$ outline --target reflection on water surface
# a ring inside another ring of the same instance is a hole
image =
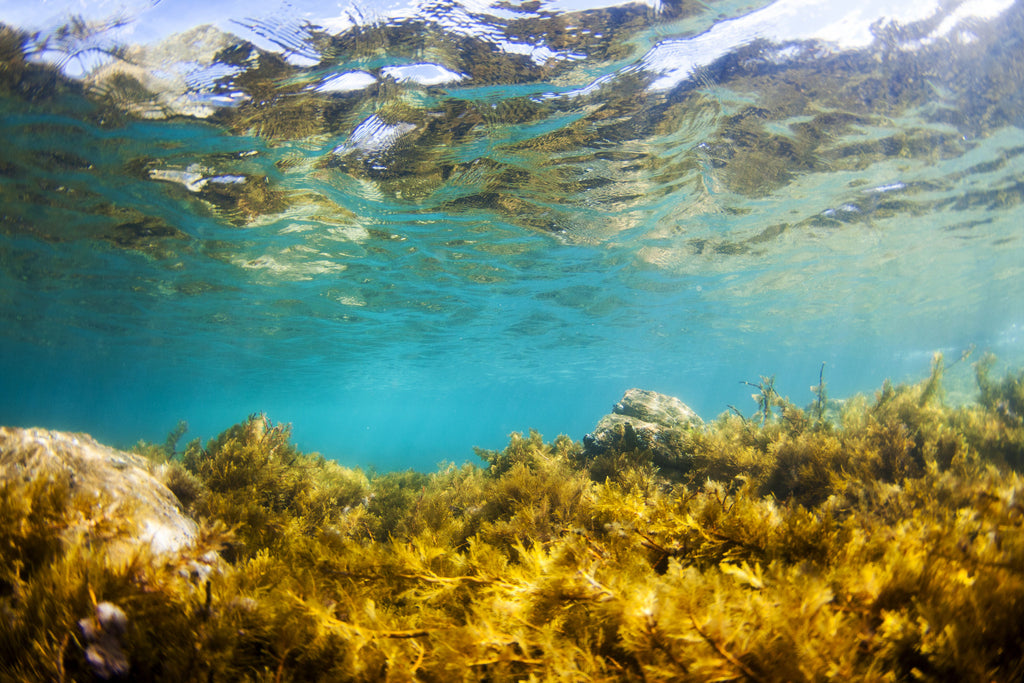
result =
[[[778,2],[591,4],[565,2],[264,3],[134,2],[0,7],[0,85],[4,150],[0,155],[0,314],[5,322],[5,366],[24,354],[45,354],[37,368],[99,353],[100,401],[127,381],[110,379],[109,364],[136,367],[128,381],[191,398],[149,404],[169,425],[210,393],[194,382],[224,391],[223,406],[254,385],[296,412],[309,403],[344,405],[353,395],[443,395],[452,415],[465,411],[502,432],[557,414],[579,392],[603,406],[626,385],[655,382],[717,412],[742,378],[795,366],[813,375],[827,358],[841,387],[871,389],[885,375],[926,368],[903,360],[978,344],[1012,355],[1021,312],[1022,124],[1021,5],[997,0],[951,3]],[[521,393],[551,396],[542,406],[494,397]],[[586,389],[599,379],[609,396]]]

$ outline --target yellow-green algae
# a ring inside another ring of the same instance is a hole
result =
[[[563,435],[546,445],[538,434],[514,434],[504,451],[480,451],[486,467],[449,465],[429,474],[406,472],[371,475],[296,451],[287,429],[257,415],[177,457],[178,429],[163,447],[141,444],[137,450],[163,462],[164,479],[204,529],[190,556],[111,558],[102,547],[119,521],[95,514],[98,502],[59,481],[9,481],[0,488],[0,677],[5,680],[92,680],[103,675],[137,680],[292,681],[625,680],[629,681],[1020,680],[1024,673],[1024,533],[1024,373],[991,379],[991,358],[978,363],[979,402],[956,408],[943,405],[941,356],[918,385],[886,385],[871,398],[850,399],[832,416],[820,383],[817,401],[802,411],[762,380],[756,417],[726,414],[710,425],[668,435],[680,466],[656,471],[647,452],[619,448],[588,460],[581,446]],[[106,643],[111,658],[123,657],[129,671],[97,665],[96,639],[105,618],[117,622]],[[196,572],[194,558],[217,548],[223,560],[211,573]],[[66,533],[83,514],[93,514],[96,533]]]

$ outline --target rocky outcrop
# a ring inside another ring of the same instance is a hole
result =
[[[626,391],[622,398],[613,408],[613,412],[601,418],[594,430],[583,438],[585,459],[594,459],[610,451],[648,451],[655,466],[671,469],[679,469],[685,466],[677,449],[673,447],[680,433],[703,426],[703,420],[688,406],[677,398],[655,392],[633,388]]]
[[[0,483],[20,479],[27,481],[45,477],[53,480],[66,479],[72,491],[95,495],[110,503],[95,511],[97,516],[115,517],[129,531],[115,543],[106,545],[113,551],[136,547],[141,543],[147,543],[153,552],[160,555],[177,552],[194,543],[198,532],[195,522],[183,515],[174,494],[153,475],[150,460],[102,445],[88,435],[35,429],[0,427]],[[86,531],[95,520],[85,518],[80,523]]]

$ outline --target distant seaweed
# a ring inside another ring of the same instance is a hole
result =
[[[1024,372],[992,380],[990,357],[976,365],[980,401],[954,409],[943,404],[941,355],[926,380],[910,385],[885,384],[872,398],[856,396],[827,420],[823,377],[812,406],[801,410],[762,381],[757,419],[726,413],[708,426],[689,426],[668,438],[682,467],[660,472],[641,448],[619,449],[588,460],[581,445],[564,436],[545,444],[538,433],[514,434],[502,451],[478,450],[485,466],[449,465],[431,473],[395,472],[371,476],[295,450],[288,429],[256,414],[202,446],[197,439],[175,455],[180,428],[162,445],[136,449],[160,461],[167,483],[203,529],[197,553],[220,551],[220,569],[204,576],[182,570],[185,564],[146,557],[115,564],[97,543],[61,532],[85,514],[114,526],[103,501],[72,493],[62,482],[9,481],[0,486],[0,679],[69,680],[130,676],[131,680],[365,681],[542,680],[810,681],[815,680],[1020,680],[1024,672],[1024,644],[1018,634],[1024,611],[1024,482],[1017,470],[1024,461]]]

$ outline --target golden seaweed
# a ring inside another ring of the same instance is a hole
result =
[[[618,681],[1019,680],[1024,673],[1024,645],[1017,636],[1024,611],[1024,480],[1016,470],[1024,455],[1021,415],[1024,373],[991,379],[991,358],[976,365],[980,399],[974,404],[954,408],[943,403],[943,360],[938,356],[927,379],[912,385],[885,384],[875,396],[847,399],[839,411],[825,410],[823,380],[809,409],[799,409],[762,379],[756,420],[733,412],[669,439],[684,467],[659,471],[643,451],[624,449],[587,462],[579,444],[564,436],[546,444],[538,433],[514,434],[502,451],[478,450],[484,465],[444,465],[434,473],[398,472],[370,475],[294,449],[288,428],[257,414],[202,446],[197,440],[177,455],[174,431],[163,446],[141,445],[201,528],[199,544],[175,559],[140,553],[118,563],[102,552],[104,534],[68,533],[85,515],[113,529],[119,521],[102,517],[103,503],[54,481],[7,481],[0,488],[0,678],[46,680],[198,680],[281,681],[489,680]],[[192,560],[218,550],[216,569],[199,572]]]

